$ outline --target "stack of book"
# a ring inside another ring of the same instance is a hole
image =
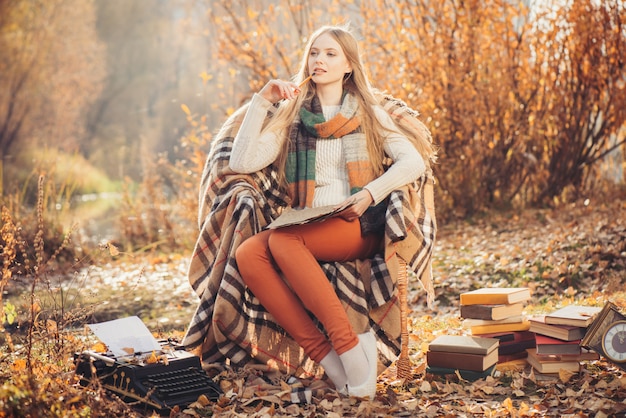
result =
[[[529,288],[482,288],[460,294],[460,316],[464,319],[463,325],[470,330],[472,335],[488,338],[494,338],[499,340],[499,362],[502,363],[527,357],[526,349],[535,347],[535,334],[529,331],[530,324],[523,313],[526,302],[532,297]]]
[[[429,344],[426,355],[427,365],[427,372],[440,375],[455,374],[458,372],[461,377],[467,380],[473,380],[490,375],[493,371],[498,360],[498,351],[499,339],[459,335],[443,335],[438,337]]]
[[[529,317],[530,326],[529,331],[535,333],[536,348],[528,350],[528,361],[537,372],[544,373],[558,373],[561,369],[574,372],[579,372],[581,361],[599,359],[599,354],[586,350],[580,346],[580,342],[589,326],[602,308],[577,305],[570,305],[545,315],[537,315]]]

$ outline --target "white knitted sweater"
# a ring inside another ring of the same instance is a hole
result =
[[[279,135],[274,132],[266,132],[261,136],[261,128],[268,111],[272,108],[272,103],[255,93],[234,142],[229,165],[237,173],[251,173],[267,167],[277,158],[287,135]],[[382,175],[365,186],[374,199],[374,204],[381,202],[393,190],[413,181],[423,174],[426,167],[421,155],[405,136],[399,134],[389,114],[380,107],[375,107],[375,113],[384,127],[390,130],[385,138],[384,147],[385,152],[395,163]],[[350,193],[348,177],[343,156],[341,138],[317,141],[316,156],[316,183],[313,204],[314,208],[318,206],[339,204],[349,197]],[[339,112],[340,106],[329,106],[323,108],[325,119],[329,120]]]

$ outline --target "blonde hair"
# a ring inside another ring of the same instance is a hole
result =
[[[352,72],[344,76],[344,89],[354,95],[359,103],[359,116],[361,123],[361,127],[365,135],[367,148],[375,175],[379,176],[384,172],[386,159],[383,146],[385,129],[375,115],[374,108],[380,104],[378,95],[372,87],[366,74],[360,54],[357,40],[346,26],[323,26],[312,34],[306,45],[302,59],[299,72],[295,75],[294,80],[298,84],[309,76],[308,67],[308,60],[313,44],[321,35],[329,34],[337,41],[351,66]],[[301,92],[294,100],[282,102],[273,117],[263,129],[277,132],[281,135],[289,135],[290,128],[304,102],[313,98],[316,93],[315,83],[308,82],[301,88]],[[408,132],[400,128],[422,155],[427,164],[434,156],[430,134],[425,138],[422,132]],[[275,163],[280,176],[284,176],[284,169],[288,148],[288,140]]]

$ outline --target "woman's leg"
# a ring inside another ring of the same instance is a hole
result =
[[[380,238],[375,236],[362,237],[358,220],[350,222],[338,217],[334,217],[321,222],[276,229],[269,237],[268,244],[272,256],[288,283],[307,309],[311,311],[321,322],[328,334],[334,348],[339,355],[355,347],[359,341],[353,330],[346,313],[333,287],[319,265],[319,261],[349,261],[369,257],[374,254],[380,244]]]
[[[349,391],[358,396],[374,396],[376,381],[376,342],[374,336],[363,334],[356,336],[332,286],[319,266],[318,261],[345,261],[369,257],[377,250],[380,244],[380,238],[375,236],[361,237],[359,221],[349,222],[339,218],[332,218],[323,222],[261,232],[245,241],[236,252],[238,267],[244,281],[265,307],[314,361],[321,363],[339,390],[343,390],[347,380]],[[338,352],[333,350],[326,338],[315,326],[303,307],[302,303],[321,320]],[[299,298],[293,292],[282,279],[273,262],[280,268]],[[343,353],[337,360],[337,352]]]
[[[351,395],[374,398],[376,389],[377,352],[375,336],[370,333],[356,335],[334,289],[320,267],[318,261],[346,261],[369,257],[378,249],[381,239],[375,236],[361,237],[359,221],[349,222],[337,217],[320,222],[279,229],[270,235],[268,242],[272,256],[292,288],[307,308],[322,322],[339,357],[339,361],[345,373],[343,379],[347,384],[347,390]]]
[[[304,350],[313,360],[319,363],[332,349],[331,345],[323,334],[317,328],[305,310],[302,303],[293,292],[278,273],[272,257],[268,248],[268,239],[274,231],[270,230],[261,232],[245,240],[238,248],[236,252],[236,257],[238,268],[244,282],[267,310],[286,331]]]

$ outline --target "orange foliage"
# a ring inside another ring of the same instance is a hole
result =
[[[13,145],[21,149],[30,146],[53,145],[62,149],[76,149],[83,133],[85,109],[95,98],[100,91],[104,74],[103,46],[98,39],[95,27],[95,5],[89,1],[71,5],[59,0],[49,0],[23,1],[15,0],[1,3],[0,8],[0,49],[6,59],[0,61],[0,83],[3,87],[3,93],[0,97],[0,156],[3,160]]]
[[[467,215],[486,208],[544,203],[560,197],[569,186],[580,192],[590,185],[583,180],[595,170],[598,160],[608,152],[624,144],[624,134],[619,132],[626,120],[626,90],[623,76],[626,9],[620,1],[598,2],[583,0],[553,8],[501,0],[470,1],[444,0],[438,2],[365,0],[358,6],[351,2],[302,1],[296,4],[286,1],[272,2],[274,6],[249,10],[243,1],[223,2],[209,12],[212,31],[218,35],[220,59],[240,71],[232,73],[248,81],[250,88],[242,98],[257,90],[271,77],[289,78],[295,73],[305,39],[319,24],[353,22],[352,27],[362,38],[363,55],[375,86],[405,100],[421,112],[440,149],[440,164],[435,168],[439,184],[437,196],[440,216]]]

